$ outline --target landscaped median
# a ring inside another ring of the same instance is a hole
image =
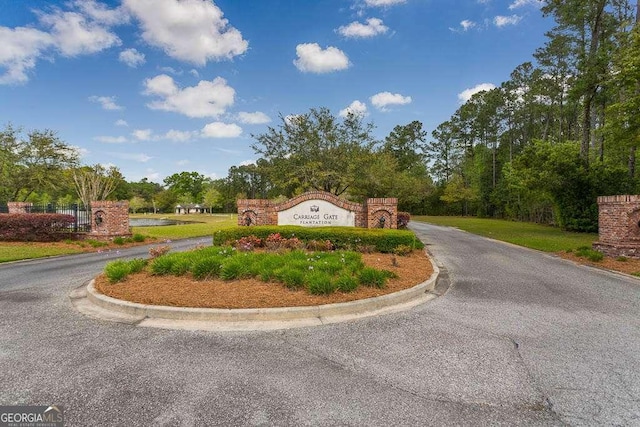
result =
[[[352,229],[351,238],[345,229],[336,230],[299,228],[240,227],[222,231],[215,237],[232,236],[219,243],[225,245],[194,249],[186,252],[161,254],[161,247],[155,250],[156,257],[148,260],[120,261],[107,265],[104,275],[97,277],[88,288],[88,300],[101,308],[144,319],[149,318],[200,321],[236,322],[267,321],[275,322],[333,318],[371,315],[395,306],[421,302],[432,297],[428,292],[433,290],[438,271],[423,250],[423,245],[410,231]]]

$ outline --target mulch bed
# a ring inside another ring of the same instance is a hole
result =
[[[423,282],[429,278],[433,271],[431,263],[423,251],[415,251],[407,256],[395,256],[388,254],[363,254],[363,262],[369,266],[394,272],[399,278],[389,279],[385,288],[381,289],[360,286],[356,291],[348,293],[336,292],[327,296],[311,295],[305,290],[290,290],[280,283],[272,282],[266,283],[256,279],[246,280],[224,281],[220,280],[198,281],[189,276],[152,276],[145,272],[129,276],[123,283],[110,284],[104,275],[98,276],[95,281],[95,287],[99,292],[114,298],[145,304],[184,307],[211,308],[259,308],[309,306],[351,301],[384,295],[412,287]],[[392,265],[395,257],[397,266]]]

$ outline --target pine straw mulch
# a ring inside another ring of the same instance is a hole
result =
[[[430,277],[433,271],[431,263],[423,251],[415,251],[407,256],[396,256],[378,253],[362,255],[364,263],[369,266],[394,272],[399,277],[389,280],[383,289],[360,286],[356,291],[349,293],[336,292],[330,295],[311,295],[305,290],[290,290],[282,284],[274,282],[266,283],[256,279],[228,281],[219,280],[197,281],[190,277],[160,276],[152,276],[144,272],[129,276],[123,283],[110,284],[104,275],[98,276],[95,281],[95,287],[98,292],[114,298],[145,304],[184,307],[233,309],[308,306],[345,302],[384,295],[412,287],[425,281]],[[394,257],[398,266],[392,265]]]
[[[614,258],[606,256],[602,261],[594,262],[582,257],[579,257],[572,253],[560,252],[556,254],[562,258],[572,261],[579,264],[592,266],[598,268],[620,272],[628,274],[640,274],[640,259],[628,258],[624,261]]]

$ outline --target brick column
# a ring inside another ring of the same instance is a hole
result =
[[[90,235],[99,238],[108,238],[120,236],[131,236],[128,213],[129,209],[129,201],[93,201],[91,204],[91,210],[92,218]]]
[[[365,205],[367,214],[367,228],[386,228],[397,229],[397,198],[371,198],[367,200]]]
[[[33,205],[33,203],[29,202],[8,202],[7,204],[8,208],[8,212],[11,214],[22,213],[30,213],[30,210]]]
[[[593,244],[593,248],[600,251],[609,256],[624,256],[636,258],[640,258],[640,195],[616,195],[614,196],[604,196],[598,197],[599,217],[599,241]]]

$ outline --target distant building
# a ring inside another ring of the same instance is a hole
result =
[[[175,208],[175,214],[202,214],[210,212],[207,208],[199,204],[188,204],[183,206],[178,204]]]

